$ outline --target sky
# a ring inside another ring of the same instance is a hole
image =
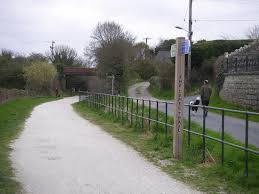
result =
[[[51,41],[54,40],[57,44],[67,45],[77,50],[80,55],[83,55],[83,50],[89,43],[92,32],[98,22],[113,21],[122,25],[124,29],[132,33],[136,38],[137,43],[143,40],[146,36],[151,38],[148,42],[149,46],[154,47],[158,44],[160,40],[175,38],[181,36],[187,36],[187,32],[175,28],[174,26],[180,26],[188,29],[188,6],[189,0],[86,0],[0,0],[0,49],[9,49],[22,54],[28,54],[32,52],[39,52],[44,53],[50,49]],[[259,0],[193,0],[193,39],[196,40],[204,39],[209,40],[226,38],[235,39],[239,39],[246,38],[246,33],[249,28],[259,24]],[[232,21],[210,21],[213,20],[257,20],[255,21],[240,21],[236,22]],[[200,20],[211,20],[209,21],[198,21]]]

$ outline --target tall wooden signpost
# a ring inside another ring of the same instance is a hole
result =
[[[171,54],[176,56],[175,65],[175,110],[174,121],[173,142],[173,157],[177,159],[180,159],[182,155],[182,141],[183,121],[184,103],[184,99],[185,67],[185,54],[188,54],[189,50],[189,42],[182,37],[180,37],[176,39],[176,45],[172,46]]]

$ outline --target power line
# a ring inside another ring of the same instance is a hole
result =
[[[184,23],[186,21],[187,13],[189,9],[189,4],[186,9],[186,10],[184,18]]]
[[[192,21],[197,22],[255,22],[259,21],[258,19],[243,19],[245,20],[239,19],[195,19]]]
[[[147,37],[142,39],[146,40],[145,41],[146,45],[147,45],[148,40],[152,38]]]

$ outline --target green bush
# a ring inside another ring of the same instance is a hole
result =
[[[3,50],[0,55],[0,87],[7,88],[11,88],[24,89],[25,87],[25,80],[23,76],[23,67],[28,65],[29,63],[26,58],[22,56],[13,57],[12,58],[13,54],[11,51],[7,51]]]
[[[144,59],[146,60],[139,60],[137,63],[136,67],[136,71],[140,76],[142,79],[147,80],[152,77],[152,76],[157,75],[157,70],[155,61],[148,59]]]
[[[215,63],[214,66],[216,72],[215,85],[216,90],[216,94],[219,95],[219,93],[223,86],[225,78],[224,71],[224,57],[222,56],[218,58]]]
[[[157,76],[152,76],[149,80],[151,86],[158,88],[160,88],[160,78]]]
[[[161,89],[172,89],[174,85],[175,73],[175,65],[171,63],[160,63],[158,66],[158,74],[160,78],[160,85]]]
[[[26,79],[26,85],[27,89],[35,91],[39,93],[47,94],[51,94],[52,84],[57,73],[57,72],[56,68],[52,65],[47,63],[48,62],[41,61],[37,61],[35,62],[34,62],[29,66],[25,68],[24,69],[24,76]]]

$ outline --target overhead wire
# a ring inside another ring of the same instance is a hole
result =
[[[197,22],[255,22],[259,21],[259,19],[195,19],[192,21]]]

